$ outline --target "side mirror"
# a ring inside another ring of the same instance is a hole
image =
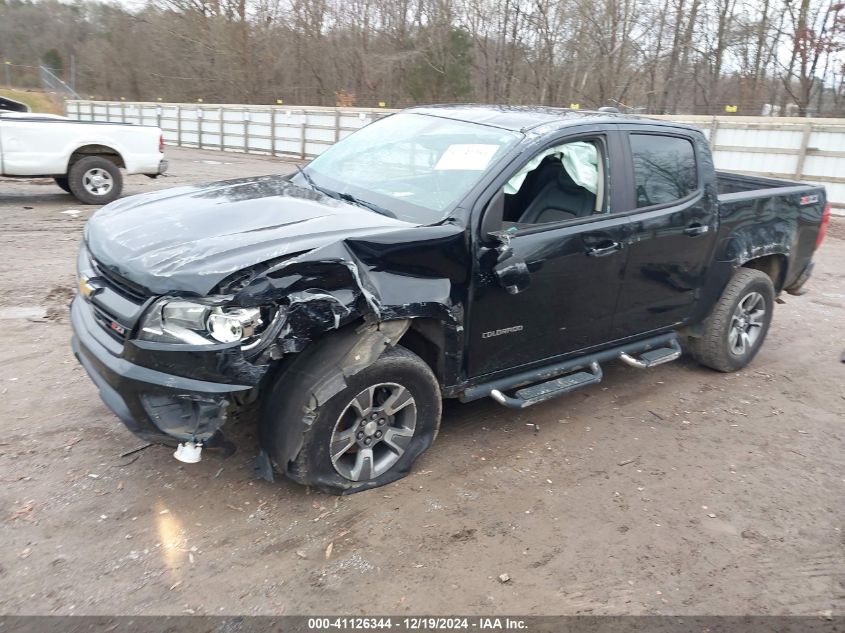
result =
[[[517,294],[523,291],[530,285],[530,273],[527,264],[521,259],[510,258],[502,261],[493,267],[493,272],[501,286],[510,294]]]
[[[527,288],[530,283],[530,273],[527,265],[523,260],[513,257],[513,252],[510,241],[510,232],[502,230],[505,202],[505,196],[504,191],[500,189],[492,198],[485,209],[480,226],[481,239],[488,243],[497,245],[498,263],[494,266],[492,271],[501,286],[510,294],[516,294]]]

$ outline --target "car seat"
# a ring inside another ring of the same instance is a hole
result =
[[[596,195],[575,183],[564,168],[557,155],[544,160],[529,184],[531,194],[522,199],[530,202],[518,220],[518,224],[537,224],[562,221],[579,217],[588,217],[595,211]]]

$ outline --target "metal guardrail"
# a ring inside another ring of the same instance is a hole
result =
[[[373,121],[395,111],[381,108],[346,108],[226,104],[180,103],[68,100],[65,111],[71,119],[119,122],[158,126],[162,129],[166,142],[179,146],[280,156],[305,160],[315,157],[338,140]],[[733,172],[804,181],[826,186],[829,200],[839,216],[845,208],[845,119],[662,115],[654,118],[686,123],[699,127],[709,139],[717,168]]]
[[[285,156],[303,160],[313,158],[345,136],[392,111],[372,108],[342,108],[197,104],[108,102],[71,100],[66,102],[67,117],[81,120],[120,122],[159,126],[167,143],[195,148]]]

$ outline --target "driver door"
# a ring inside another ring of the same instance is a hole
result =
[[[614,126],[594,127],[592,132],[558,139],[527,160],[524,165],[548,149],[571,141],[591,143],[596,147],[599,181],[593,207],[587,194],[580,194],[568,181],[557,190],[547,182],[555,173],[543,159],[534,174],[529,174],[524,183],[529,189],[515,194],[519,199],[508,199],[502,188],[516,172],[505,174],[493,193],[485,213],[503,213],[498,246],[489,242],[478,250],[470,307],[468,355],[469,376],[476,377],[579,353],[608,342],[611,337],[613,321],[626,263],[631,226],[627,217],[612,214],[618,202],[612,193],[619,179],[626,179],[625,169],[614,170],[613,156],[619,153],[619,141]],[[481,225],[490,228],[489,219]]]

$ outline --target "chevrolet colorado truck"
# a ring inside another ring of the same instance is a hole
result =
[[[56,115],[3,111],[0,103],[0,176],[17,177],[52,177],[60,188],[73,195],[83,204],[106,204],[121,196],[123,182],[121,167],[128,174],[144,174],[154,178],[166,171],[168,164],[163,155],[164,143],[162,132],[159,127],[100,122],[77,121]]]
[[[602,381],[602,364],[617,360],[643,370],[680,357],[682,340],[697,361],[723,373],[746,367],[764,343],[779,292],[801,293],[829,216],[823,187],[715,172],[706,138],[694,127],[609,113],[528,107],[434,106],[409,109],[382,119],[341,140],[295,174],[241,179],[143,194],[111,203],[89,219],[78,258],[79,291],[72,304],[73,349],[106,403],[131,431],[148,441],[176,446],[181,461],[198,461],[201,449],[225,445],[221,430],[228,419],[256,420],[261,451],[256,465],[269,477],[275,469],[298,481],[339,495],[369,489],[405,476],[438,434],[443,397],[469,401],[489,397],[506,407],[525,408]]]

